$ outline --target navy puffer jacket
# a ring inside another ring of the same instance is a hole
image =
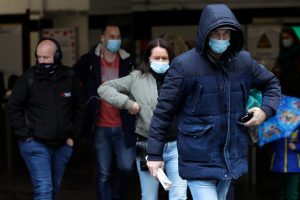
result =
[[[206,179],[215,180],[237,178],[247,172],[247,162],[246,158],[249,142],[247,128],[237,123],[239,118],[245,114],[248,97],[251,88],[257,88],[262,92],[263,98],[261,109],[265,111],[267,117],[273,116],[277,111],[280,100],[280,86],[278,81],[272,73],[261,67],[253,60],[248,52],[242,50],[244,42],[243,35],[238,22],[228,7],[222,4],[205,6],[202,13],[196,38],[196,47],[174,59],[163,84],[158,101],[150,126],[147,151],[149,160],[162,160],[162,155],[164,144],[164,138],[172,119],[172,116],[176,114],[178,121],[178,134],[179,170],[180,176],[185,179]],[[207,36],[210,31],[221,26],[228,26],[236,29],[231,33],[230,46],[222,56],[221,61],[214,61],[207,53]]]

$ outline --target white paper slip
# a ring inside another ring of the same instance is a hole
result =
[[[164,172],[160,167],[157,172],[157,177],[163,187],[166,191],[170,189],[172,187],[172,183],[168,178]]]

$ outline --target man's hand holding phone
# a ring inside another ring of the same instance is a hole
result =
[[[247,127],[259,126],[262,123],[266,120],[266,114],[261,108],[257,107],[252,107],[254,108],[250,108],[245,116],[241,117],[238,123],[239,123]]]
[[[243,124],[247,122],[253,117],[253,113],[248,112],[247,114],[239,119],[239,123],[242,123]]]

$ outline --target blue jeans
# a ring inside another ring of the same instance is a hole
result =
[[[72,154],[73,148],[66,144],[58,147],[52,147],[40,142],[33,139],[29,141],[19,141],[19,147],[21,155],[23,158],[30,173],[34,191],[34,200],[51,200],[55,199],[56,193],[60,190],[61,183],[65,169],[65,167],[70,158]]]
[[[178,170],[178,159],[177,142],[173,141],[165,144],[163,155],[164,160],[165,164],[165,169],[166,174],[170,180],[173,184],[169,191],[169,200],[183,200],[187,199],[187,182],[180,178]],[[140,165],[140,161],[138,158],[136,162],[140,179],[142,195],[142,200],[158,200],[159,181],[150,174],[149,171],[142,171]]]
[[[188,180],[188,185],[192,195],[193,199],[197,199],[214,200],[226,200],[226,196],[230,186],[231,180],[221,180],[217,181],[213,180]]]
[[[125,137],[121,127],[111,128],[101,127],[97,127],[95,133],[94,144],[93,146],[95,155],[96,169],[97,195],[97,199],[105,200],[118,199],[126,199],[125,196],[127,181],[133,169],[133,165],[135,156],[135,151],[134,146],[127,147],[125,143]],[[116,176],[114,176],[115,180],[113,186],[111,182],[113,158],[116,160],[116,164],[118,171]]]

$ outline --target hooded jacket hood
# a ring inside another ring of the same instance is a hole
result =
[[[195,41],[197,51],[201,53],[205,52],[206,48],[208,48],[207,42],[208,40],[207,35],[213,30],[220,27],[228,27],[233,28],[231,36],[229,48],[225,51],[230,51],[234,54],[242,50],[244,43],[244,39],[240,24],[239,23],[229,7],[224,4],[213,4],[205,6],[202,12],[200,19],[197,33]]]

